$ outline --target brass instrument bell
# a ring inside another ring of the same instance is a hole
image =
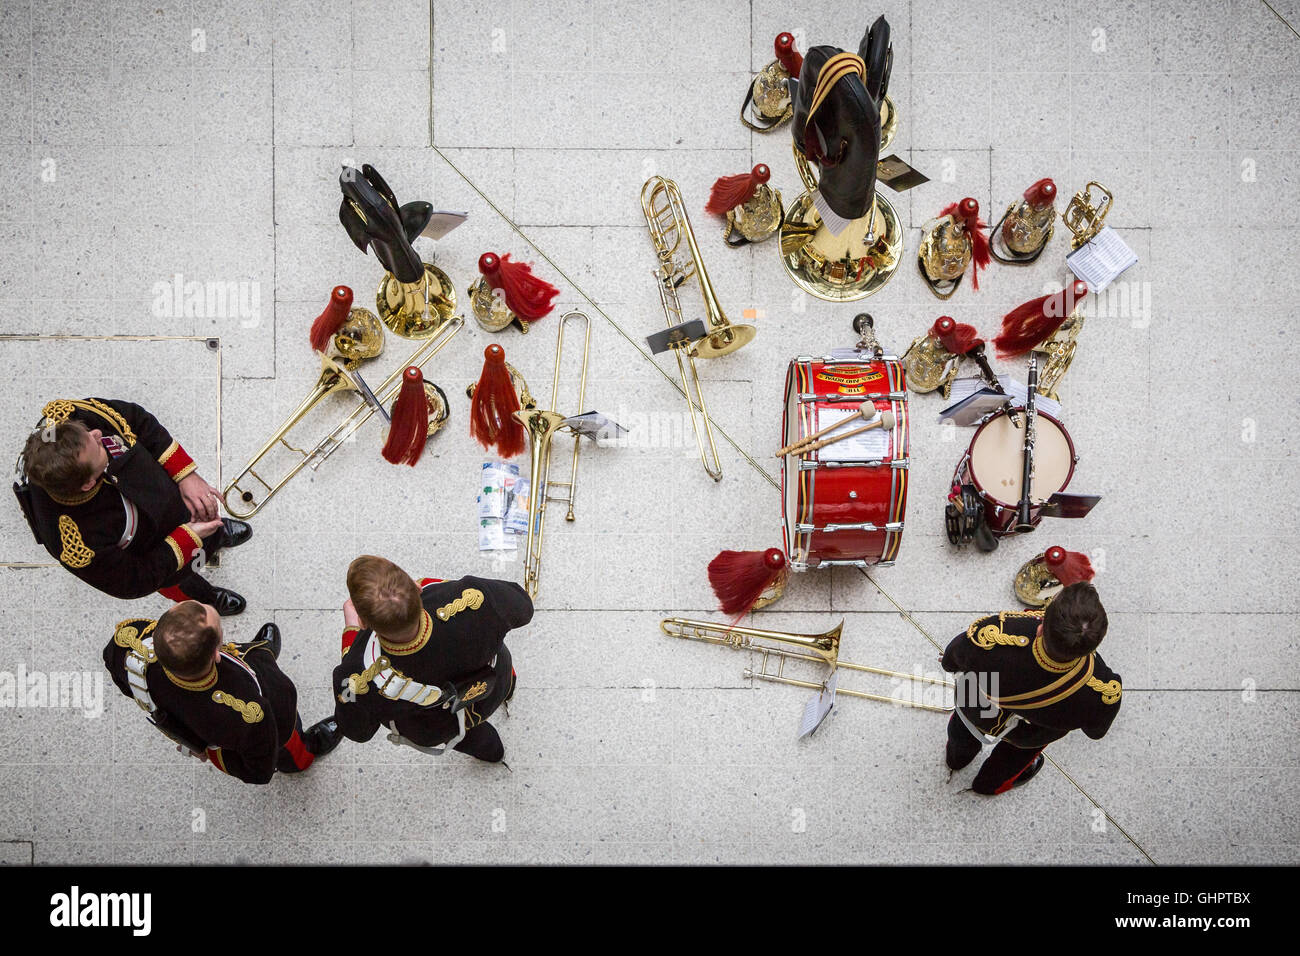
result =
[[[425,261],[422,280],[410,283],[402,283],[391,273],[385,273],[377,293],[377,311],[384,325],[400,337],[419,340],[435,337],[454,313],[456,305],[456,292],[450,279],[442,270]]]
[[[1057,390],[1061,380],[1071,364],[1077,348],[1077,339],[1084,323],[1084,316],[1073,312],[1050,337],[1032,350],[1044,355],[1043,368],[1037,388],[1038,393],[1050,399],[1059,401]]]

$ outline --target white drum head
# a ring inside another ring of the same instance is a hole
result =
[[[977,484],[985,494],[1002,504],[1013,506],[1019,503],[1022,493],[1024,430],[1024,414],[1019,414],[1020,428],[1014,426],[1004,412],[989,421],[979,432],[972,444],[970,452],[970,470]],[[1065,486],[1071,473],[1072,457],[1069,442],[1063,430],[1051,420],[1039,415],[1035,419],[1034,474],[1030,494],[1031,502],[1041,503]]]

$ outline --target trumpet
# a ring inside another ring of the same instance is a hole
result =
[[[550,480],[552,440],[556,432],[565,427],[566,417],[553,410],[558,403],[558,392],[566,326],[570,320],[580,320],[584,328],[584,338],[577,413],[582,412],[585,401],[590,339],[590,320],[586,314],[572,309],[559,319],[553,383],[549,409],[526,406],[512,416],[525,427],[529,441],[530,467],[529,513],[524,568],[524,585],[530,597],[535,598],[538,594],[541,565],[541,553],[548,502],[561,502],[567,505],[566,522],[575,521],[574,504],[577,486],[581,436],[568,427],[573,434],[571,470],[567,481],[559,482]],[[551,493],[557,488],[568,489],[564,495]]]
[[[661,631],[672,637],[731,647],[761,654],[759,669],[745,668],[743,674],[747,678],[824,691],[827,683],[797,679],[783,674],[786,660],[807,661],[826,666],[833,674],[838,668],[949,688],[955,687],[951,681],[890,670],[839,660],[839,654],[843,621],[822,634],[799,634],[737,626],[730,627],[710,622],[673,617],[661,620]],[[953,708],[899,699],[850,688],[837,688],[835,694],[938,712],[949,712]],[[792,651],[760,642],[764,641],[795,646],[803,650]],[[776,657],[776,671],[769,671],[769,659]]]
[[[463,327],[464,317],[457,315],[447,319],[435,334],[426,338],[410,356],[372,392],[355,369],[362,359],[378,356],[383,349],[383,331],[377,318],[366,309],[353,309],[349,319],[335,336],[333,353],[322,357],[322,370],[315,387],[224,490],[223,499],[227,512],[233,517],[245,519],[254,515],[295,476],[309,465],[314,471],[355,433],[377,410],[387,419],[386,404],[396,399],[405,369],[413,365],[423,368]],[[290,433],[326,396],[345,391],[358,391],[362,396],[346,417],[309,450],[297,447],[287,440]],[[300,457],[279,479],[269,480],[259,473],[259,465],[278,444]],[[448,416],[447,402],[436,385],[426,381],[425,389],[430,408],[429,435],[440,429]]]
[[[756,332],[753,326],[731,324],[719,304],[704,266],[678,186],[674,181],[656,175],[646,181],[641,192],[641,205],[660,263],[654,272],[668,328],[674,331],[668,342],[676,357],[682,389],[686,399],[702,465],[713,481],[721,481],[722,469],[694,358],[714,358],[734,352],[752,340]],[[706,314],[706,335],[698,340],[690,339],[682,327],[685,323],[677,287],[694,275],[698,277]],[[680,265],[675,257],[684,234],[691,259],[690,266]]]

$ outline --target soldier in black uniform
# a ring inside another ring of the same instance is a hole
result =
[[[305,730],[297,713],[295,684],[277,667],[281,636],[275,623],[265,624],[251,644],[223,644],[220,616],[210,606],[188,601],[176,604],[155,621],[144,619],[122,621],[102,654],[114,683],[149,714],[149,719],[184,750],[246,783],[267,784],[276,770],[291,774],[309,769],[315,758],[331,752],[341,739],[336,722],[330,717]]]
[[[502,740],[487,718],[514,694],[515,674],[504,638],[509,631],[529,623],[534,609],[525,591],[516,583],[468,576],[451,582],[426,577],[418,584],[392,562],[370,555],[357,558],[349,568],[347,580],[350,598],[344,606],[343,661],[332,673],[336,703],[335,716],[344,735],[361,743],[369,740],[384,725],[390,741],[441,755],[448,746],[490,763],[504,757]]]
[[[1105,736],[1119,709],[1122,690],[1120,676],[1108,668],[1096,650],[1107,630],[1107,617],[1092,583],[1079,582],[1062,589],[1044,610],[1005,612],[978,620],[950,642],[941,659],[944,670],[964,674],[957,687],[957,709],[948,722],[947,766],[954,771],[964,768],[981,752],[982,734],[1000,739],[974,779],[972,790],[983,795],[999,794],[1028,782],[1043,766],[1042,748],[1078,728],[1096,740]]]
[[[115,598],[136,599],[157,591],[173,601],[195,600],[214,606],[222,616],[241,613],[247,603],[238,593],[211,585],[194,569],[224,547],[238,546],[252,535],[247,523],[218,516],[218,492],[198,475],[194,461],[150,412],[130,402],[90,398],[82,400],[55,400],[44,407],[45,422],[26,441],[22,463],[23,477],[13,486],[33,532],[45,548],[77,577]]]

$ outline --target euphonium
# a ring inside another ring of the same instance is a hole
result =
[[[755,679],[821,691],[826,688],[826,681],[816,682],[789,677],[783,673],[786,660],[804,661],[827,666],[832,672],[841,669],[867,673],[948,688],[954,687],[950,681],[868,666],[841,660],[839,654],[843,622],[821,634],[802,634],[718,624],[712,622],[677,618],[668,618],[661,621],[661,630],[669,636],[747,650],[762,655],[758,670],[746,667],[743,673],[747,679]],[[875,694],[850,688],[837,687],[835,694],[947,713],[952,708]],[[762,643],[764,641],[794,646],[802,650],[792,651]],[[773,656],[777,661],[777,671],[768,671],[769,661]]]

